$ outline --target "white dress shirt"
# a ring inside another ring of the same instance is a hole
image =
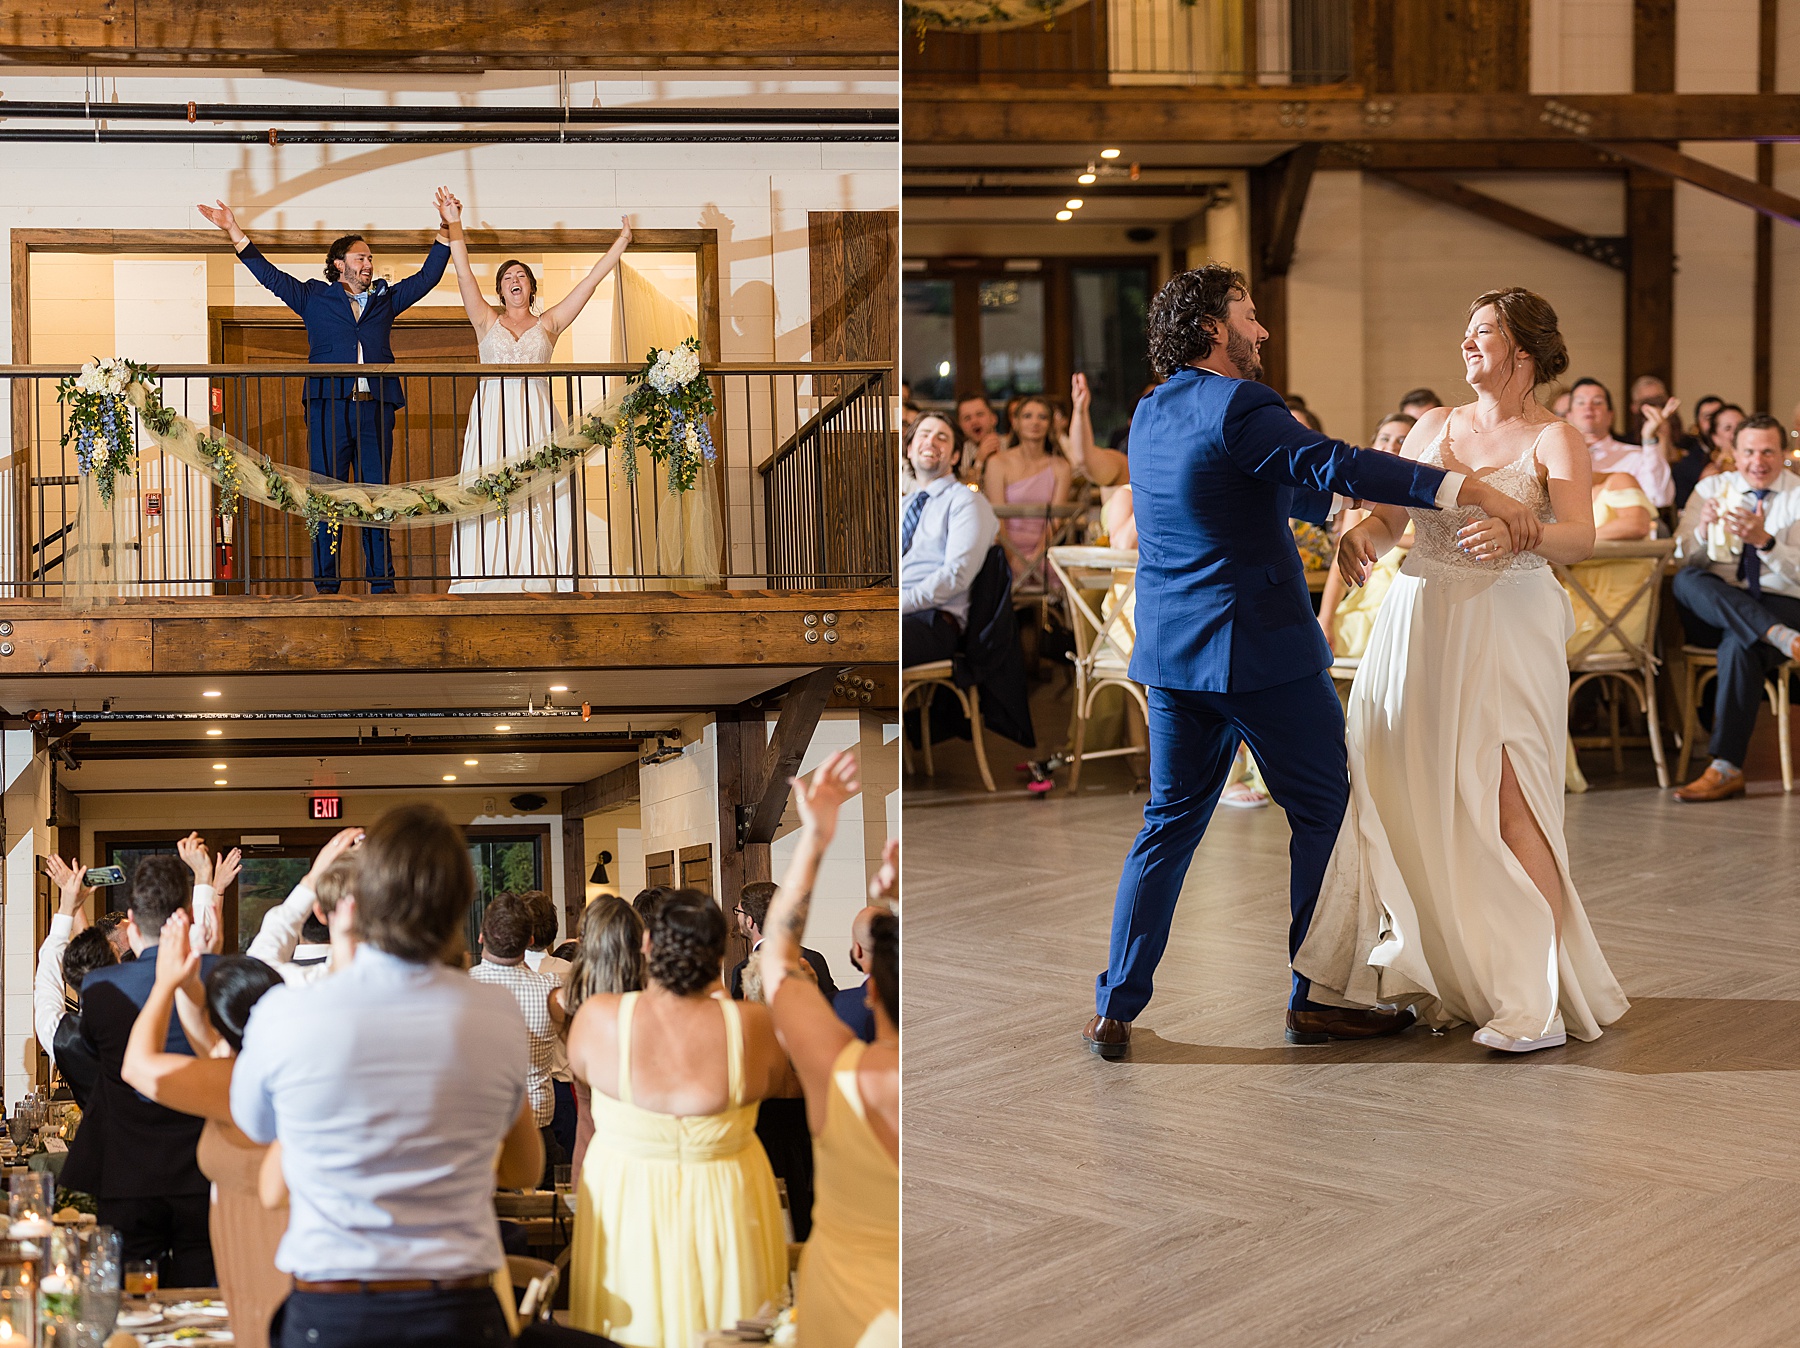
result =
[[[487,1273],[505,1266],[493,1205],[496,1151],[525,1104],[530,1046],[522,1016],[512,995],[443,965],[408,962],[365,943],[348,968],[317,984],[274,988],[254,1008],[229,1090],[234,1122],[256,1142],[282,1142],[282,1168],[290,1193],[290,1216],[275,1260],[278,1269],[309,1280],[429,1278],[446,1279]]]
[[[1746,480],[1734,471],[1700,479],[1685,505],[1676,533],[1677,557],[1687,565],[1702,566],[1740,589],[1737,554],[1727,552],[1722,539],[1708,554],[1708,532],[1698,524],[1706,502],[1718,501],[1721,515],[1726,509],[1754,507]],[[1800,477],[1784,470],[1775,480],[1770,495],[1763,500],[1764,527],[1774,540],[1771,547],[1760,552],[1760,586],[1767,592],[1800,598],[1800,491]],[[1732,535],[1729,542],[1748,546]]]
[[[63,976],[63,961],[71,936],[73,917],[59,913],[52,917],[48,933],[38,952],[33,992],[34,1024],[36,1035],[45,1052],[54,1059],[54,1035],[68,1009]]]
[[[528,967],[549,977],[558,988],[566,985],[566,975],[571,966],[570,962],[556,957],[545,951],[528,949],[525,954],[525,962]],[[552,1080],[572,1084],[573,1079],[568,1064],[565,1043],[560,1035],[553,1035],[553,1047],[550,1072]]]
[[[918,488],[927,498],[914,532],[911,547],[902,555],[900,573],[901,613],[908,614],[934,609],[945,611],[966,625],[969,606],[969,591],[998,533],[998,520],[985,497],[947,475]]]
[[[314,981],[329,974],[329,946],[300,945],[300,936],[317,896],[303,881],[295,887],[284,901],[266,913],[257,935],[246,949],[247,954],[273,967],[288,984],[301,984]],[[322,951],[327,962],[312,963]],[[309,963],[295,963],[303,958]]]
[[[1643,446],[1621,442],[1609,436],[1588,446],[1594,474],[1598,477],[1613,472],[1627,473],[1634,477],[1654,506],[1660,508],[1672,505],[1674,500],[1674,486],[1671,468],[1657,443]]]

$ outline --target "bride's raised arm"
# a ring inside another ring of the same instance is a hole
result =
[[[467,314],[479,340],[484,337],[497,319],[493,309],[486,301],[472,274],[472,268],[460,219],[461,202],[444,187],[437,189],[437,200],[440,212],[447,226],[453,263],[460,293]]]
[[[613,245],[582,280],[559,302],[545,310],[540,321],[550,336],[554,336],[567,329],[583,310],[601,281],[613,270],[632,239],[629,217],[621,217],[621,229]]]

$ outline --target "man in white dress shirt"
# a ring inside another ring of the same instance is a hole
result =
[[[341,830],[320,850],[309,870],[284,901],[267,912],[257,934],[245,953],[270,965],[290,984],[311,982],[331,972],[331,949],[328,919],[338,896],[321,908],[319,891],[324,876],[336,861],[360,843],[365,833],[359,826]]]
[[[1677,555],[1685,564],[1672,581],[1680,615],[1690,643],[1717,647],[1718,666],[1709,764],[1700,777],[1672,793],[1679,802],[1717,801],[1741,794],[1747,789],[1742,769],[1762,698],[1763,680],[1785,660],[1800,659],[1800,508],[1800,478],[1782,469],[1788,435],[1775,417],[1760,415],[1745,420],[1736,432],[1734,449],[1737,471],[1701,479],[1686,504],[1677,533]]]
[[[1583,377],[1573,384],[1567,419],[1581,434],[1589,449],[1596,481],[1613,472],[1628,473],[1636,479],[1653,505],[1660,509],[1674,504],[1674,485],[1671,466],[1656,439],[1646,446],[1618,441],[1612,434],[1614,411],[1609,390],[1597,380]]]
[[[475,980],[504,988],[516,999],[530,1035],[530,1058],[527,1079],[528,1094],[549,1164],[559,1152],[553,1137],[554,1097],[551,1076],[555,1046],[559,1043],[551,1018],[548,998],[557,985],[548,975],[530,969],[525,961],[534,930],[534,913],[524,897],[502,892],[494,897],[484,912],[481,932],[482,958],[470,971]]]
[[[922,416],[906,451],[918,485],[902,506],[900,589],[902,622],[901,649],[903,667],[951,658],[957,651],[969,613],[969,592],[998,533],[998,522],[986,498],[956,480],[956,428],[938,414]]]
[[[231,1105],[237,1126],[259,1143],[280,1140],[291,1214],[275,1262],[296,1284],[270,1328],[275,1348],[404,1348],[408,1345],[505,1345],[511,1340],[489,1277],[505,1264],[492,1202],[494,1187],[528,1187],[542,1173],[542,1149],[526,1087],[531,1046],[518,1005],[508,991],[476,981],[444,959],[459,948],[475,880],[462,832],[435,806],[409,806],[392,811],[370,828],[361,851],[354,910],[361,943],[349,967],[318,983],[277,988],[257,1004],[232,1076]]]

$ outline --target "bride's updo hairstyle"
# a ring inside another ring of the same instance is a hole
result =
[[[1156,372],[1164,379],[1211,354],[1215,343],[1224,341],[1230,302],[1248,295],[1248,283],[1241,272],[1218,263],[1211,263],[1173,276],[1156,294],[1148,310],[1148,354]]]
[[[692,995],[701,991],[719,977],[728,935],[725,920],[719,906],[706,895],[690,888],[671,891],[649,918],[648,978],[677,995]]]
[[[515,267],[523,269],[529,283],[528,306],[535,305],[538,287],[535,275],[527,264],[517,259],[510,259],[502,264],[496,272],[495,286],[497,295],[504,306],[505,300],[502,285],[508,271]]]
[[[1559,328],[1557,315],[1549,303],[1540,296],[1523,288],[1513,287],[1485,293],[1474,300],[1469,309],[1470,318],[1483,307],[1492,306],[1515,349],[1531,358],[1536,387],[1554,381],[1569,368],[1569,355]]]

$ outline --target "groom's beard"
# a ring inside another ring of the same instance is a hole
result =
[[[1255,343],[1239,332],[1229,331],[1227,335],[1226,356],[1237,369],[1241,379],[1255,381],[1261,378],[1263,370],[1259,360]]]

